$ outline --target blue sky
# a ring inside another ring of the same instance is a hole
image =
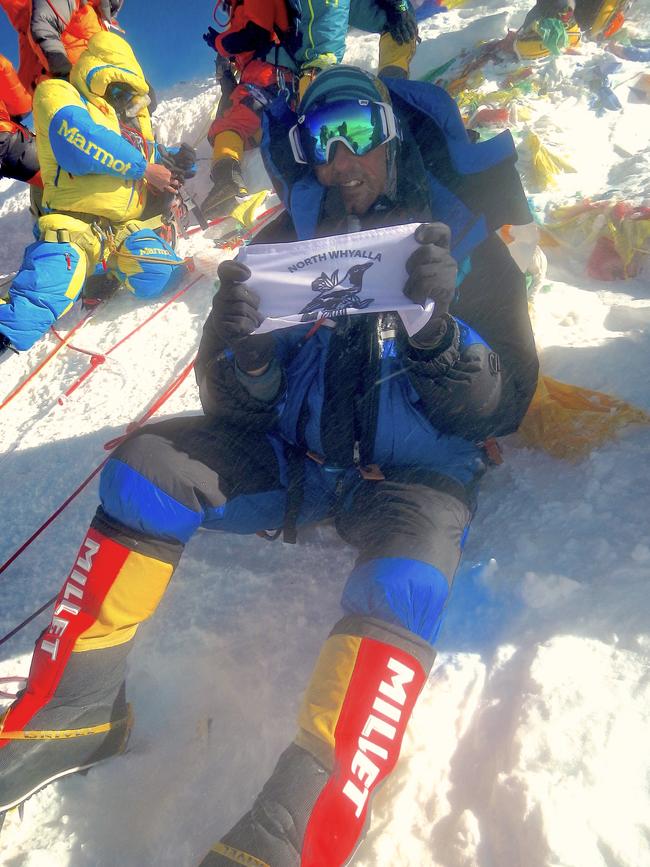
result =
[[[119,16],[119,22],[126,32],[125,36],[132,46],[145,73],[152,84],[159,91],[179,81],[208,77],[213,73],[213,53],[201,38],[202,34],[212,22],[214,3],[210,0],[161,0],[150,4],[143,0],[126,0]],[[0,51],[16,63],[17,59],[17,38],[4,13],[0,9]]]

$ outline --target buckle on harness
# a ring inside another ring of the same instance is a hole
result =
[[[371,464],[366,466],[359,466],[358,471],[361,477],[365,480],[377,481],[385,480],[385,476],[377,464]]]

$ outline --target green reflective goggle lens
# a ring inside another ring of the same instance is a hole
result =
[[[294,158],[299,163],[324,166],[332,155],[332,147],[337,142],[342,142],[355,154],[361,156],[397,136],[395,120],[391,107],[387,104],[365,100],[345,100],[312,109],[299,118],[298,122],[291,130],[289,135]]]

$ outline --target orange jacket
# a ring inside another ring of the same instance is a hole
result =
[[[113,8],[119,8],[121,2],[104,3],[100,0],[0,0],[0,4],[17,32],[19,41],[20,64],[18,74],[23,86],[32,94],[39,81],[46,79],[59,70],[50,68],[58,54],[71,65],[75,63],[93,35],[106,27],[102,7],[108,5],[110,14]]]
[[[99,4],[98,0],[91,0],[84,6],[80,0],[76,0],[76,10],[65,25],[61,36],[61,40],[71,64],[75,63],[86,48],[91,37],[96,33],[106,28],[101,18],[97,8]]]
[[[31,0],[0,0],[0,5],[4,10],[17,33],[20,62],[18,72],[18,76],[23,86],[29,93],[33,93],[36,85],[46,74],[46,65],[44,59],[33,46],[29,38],[29,34],[31,14]]]
[[[12,132],[15,125],[11,122],[11,118],[28,114],[31,110],[32,96],[23,85],[20,80],[17,73],[12,64],[7,58],[0,54],[0,131],[7,131],[10,123]]]

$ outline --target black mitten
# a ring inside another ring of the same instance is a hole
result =
[[[419,348],[432,348],[438,345],[445,336],[449,324],[447,315],[456,290],[457,265],[449,250],[451,234],[449,227],[441,223],[426,223],[419,225],[415,232],[415,239],[419,245],[406,262],[406,269],[409,276],[403,290],[405,295],[412,301],[423,306],[430,300],[434,300],[434,310],[428,323],[410,339],[411,344]]]
[[[264,319],[259,310],[260,299],[256,292],[244,285],[251,275],[250,269],[242,263],[235,261],[227,261],[221,263],[218,269],[220,287],[213,301],[213,316],[215,332],[225,345],[232,349],[238,366],[245,371],[260,369],[272,360],[274,353],[274,342],[271,334],[251,335],[260,326]]]
[[[210,26],[207,31],[207,32],[202,35],[203,40],[207,43],[209,47],[216,51],[215,42],[216,39],[219,34],[217,30]]]

